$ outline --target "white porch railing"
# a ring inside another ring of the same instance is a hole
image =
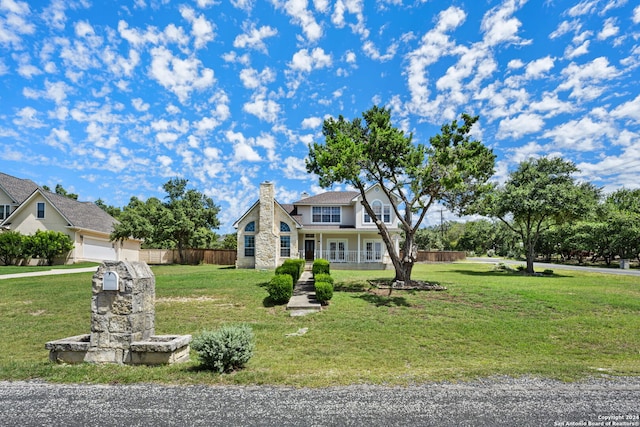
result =
[[[381,251],[335,251],[326,250],[322,251],[314,251],[314,259],[323,258],[328,260],[333,263],[379,263],[384,262],[385,252]],[[301,259],[305,259],[305,250],[299,251],[299,256]]]

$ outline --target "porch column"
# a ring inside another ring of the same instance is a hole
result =
[[[361,252],[361,246],[360,248],[361,242],[361,236],[359,232],[357,234],[357,263],[360,264],[361,262],[360,256]]]
[[[322,250],[323,242],[323,235],[324,234],[320,233],[320,243],[319,254],[320,258],[323,258]]]

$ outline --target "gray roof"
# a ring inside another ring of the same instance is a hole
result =
[[[22,204],[39,186],[30,180],[17,178],[0,172],[0,188],[4,190],[17,204]]]
[[[347,205],[351,204],[354,198],[361,194],[357,191],[331,191],[308,197],[292,203],[295,205]]]
[[[110,234],[117,220],[111,216],[94,203],[90,202],[80,202],[76,200],[44,190],[32,181],[24,179],[20,179],[0,172],[0,187],[12,198],[20,205],[26,201],[33,194],[38,191],[64,216],[69,223],[68,225],[72,227],[101,232]]]
[[[80,202],[54,193],[43,191],[44,196],[52,203],[69,222],[71,227],[86,229],[110,234],[113,230],[114,224],[118,221],[94,203],[90,202]]]

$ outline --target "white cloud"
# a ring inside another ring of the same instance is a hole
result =
[[[510,118],[504,119],[500,122],[497,137],[499,139],[513,138],[518,139],[528,134],[535,133],[541,130],[544,125],[544,121],[538,114],[526,113],[518,116],[512,119]]]
[[[240,79],[242,80],[244,87],[251,89],[255,89],[262,86],[272,82],[276,80],[276,74],[274,70],[268,67],[258,73],[258,71],[252,68],[243,69],[240,73]]]
[[[620,28],[616,24],[616,18],[608,18],[605,22],[602,30],[598,34],[598,39],[603,40],[614,36],[618,34]]]
[[[543,136],[553,140],[554,148],[566,148],[579,151],[589,151],[597,149],[601,146],[602,140],[605,137],[611,140],[616,138],[617,133],[613,127],[608,123],[604,121],[597,122],[588,117],[577,120],[571,120],[545,132]]]
[[[520,0],[506,0],[503,4],[488,11],[484,16],[481,25],[481,29],[484,33],[483,41],[488,46],[494,46],[503,43],[529,43],[524,41],[517,35],[519,28],[522,24],[518,19],[512,16],[526,1]]]
[[[372,41],[368,40],[364,42],[362,49],[368,57],[374,60],[384,62],[393,59],[396,53],[399,46],[395,43],[391,44],[387,49],[386,54],[382,55]]]
[[[526,68],[525,75],[528,78],[538,78],[543,77],[545,73],[552,69],[554,65],[554,59],[547,55],[546,57],[533,61],[528,64]]]
[[[597,6],[598,0],[584,0],[579,3],[568,10],[567,13],[568,15],[573,17],[585,15],[590,14],[597,10]]]
[[[243,110],[257,117],[261,120],[271,123],[273,123],[277,120],[280,110],[280,105],[272,99],[267,99],[266,90],[259,90],[252,95],[251,100],[243,105]]]
[[[164,167],[168,167],[169,166],[173,163],[173,159],[165,155],[159,155],[161,156],[157,156],[156,161],[161,165]]]
[[[308,49],[302,49],[294,54],[292,60],[289,64],[290,68],[297,71],[306,72],[310,72],[314,69],[328,67],[332,65],[332,59],[330,55],[325,53],[323,49],[319,47],[315,47],[310,53]]]
[[[421,39],[421,43],[419,47],[408,54],[409,64],[406,71],[408,76],[407,80],[411,95],[411,109],[419,115],[430,116],[434,113],[432,109],[426,102],[429,98],[430,93],[428,81],[426,74],[427,67],[436,62],[443,56],[449,54],[454,49],[455,44],[449,40],[449,36],[445,33],[453,30],[460,26],[466,19],[466,14],[462,9],[452,6],[447,9],[439,13],[435,28],[425,33]]]
[[[257,50],[265,53],[268,51],[264,40],[270,37],[276,36],[278,33],[277,29],[267,26],[263,26],[257,29],[254,23],[245,26],[244,33],[237,36],[233,43],[234,47],[239,48],[247,48]]]
[[[549,36],[550,39],[554,39],[562,36],[568,33],[573,32],[578,32],[581,27],[579,20],[575,20],[571,21],[564,21],[560,23],[556,30],[553,31]]]
[[[251,11],[254,5],[254,0],[231,0],[231,4],[236,8],[241,9],[247,12]]]
[[[312,13],[308,9],[308,0],[286,0],[282,3],[277,3],[277,6],[284,9],[291,18],[294,23],[301,26],[306,38],[311,42],[315,42],[322,37],[323,33],[322,27],[317,23]]]
[[[303,158],[298,158],[290,156],[284,160],[284,167],[282,171],[287,179],[300,180],[308,180],[313,178],[307,171],[305,161]]]
[[[587,54],[589,51],[590,41],[586,40],[581,44],[576,46],[576,45],[570,46],[572,45],[566,47],[564,55],[567,59],[571,59]]]
[[[27,127],[32,128],[41,128],[46,126],[38,117],[38,112],[34,108],[30,107],[24,107],[16,113],[16,117],[13,121],[13,123],[19,126]]]
[[[640,23],[640,6],[637,6],[633,11],[633,15],[632,19],[635,24],[636,24]]]
[[[183,104],[194,90],[202,90],[213,86],[215,82],[213,70],[206,68],[200,69],[202,64],[200,60],[193,57],[185,59],[180,59],[176,57],[165,47],[156,47],[151,50],[152,60],[150,75],[153,78],[162,86],[174,93]]]
[[[593,99],[600,95],[605,89],[603,86],[599,86],[600,83],[618,76],[619,72],[615,67],[610,65],[607,57],[598,57],[592,61],[582,65],[574,63],[569,64],[561,73],[566,80],[558,86],[558,90],[571,90],[570,97],[581,99]]]
[[[150,108],[149,104],[144,102],[141,98],[134,98],[131,103],[136,110],[142,112],[146,111]]]
[[[306,118],[302,121],[301,125],[303,129],[313,129],[317,128],[321,126],[323,122],[322,118],[318,117],[308,117],[310,118]]]
[[[616,108],[612,112],[612,116],[619,118],[631,118],[640,124],[640,95],[634,99],[624,103]]]
[[[258,153],[248,144],[245,142],[238,142],[234,147],[234,157],[233,157],[236,162],[246,161],[253,162],[261,161],[262,159]]]
[[[189,7],[185,6],[181,6],[180,9],[181,15],[192,24],[192,28],[191,33],[195,38],[194,44],[196,49],[202,48],[209,42],[215,39],[214,26],[206,18],[203,14],[196,17],[195,11]]]
[[[518,59],[512,59],[514,60],[510,60],[507,65],[507,68],[512,69],[519,69],[523,67],[524,67],[524,63],[522,60]]]

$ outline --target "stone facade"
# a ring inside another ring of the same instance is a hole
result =
[[[260,269],[276,269],[276,265],[277,253],[275,249],[279,247],[278,242],[278,236],[275,230],[275,193],[274,184],[270,182],[263,182],[260,187],[259,212],[259,218],[258,227],[255,239],[255,268]]]

